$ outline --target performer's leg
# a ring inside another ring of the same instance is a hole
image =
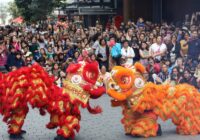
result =
[[[177,127],[176,130],[178,134],[185,135],[196,135],[200,133],[199,120],[199,115],[198,115],[193,112],[197,112],[199,111],[198,107],[196,110],[191,110],[194,108],[186,110],[184,113],[180,114],[182,115],[176,116],[176,117],[179,123],[176,123]],[[174,120],[175,116],[173,119]],[[172,121],[174,122],[176,121]]]
[[[135,119],[136,115],[134,115],[132,111],[131,110],[131,109],[124,108],[123,110],[123,114],[124,116],[122,120],[121,121],[124,126],[125,134],[127,135],[131,135],[132,127],[135,127],[133,125],[136,118]]]
[[[151,117],[145,116],[146,117],[142,117],[136,121],[133,125],[131,134],[135,136],[149,137],[154,136],[161,135],[162,133],[161,129],[156,119],[152,119]]]
[[[57,114],[51,113],[50,116],[50,122],[45,126],[49,129],[54,129],[59,126],[59,117],[61,117]]]
[[[200,133],[200,128],[198,124],[198,123],[190,121],[189,119],[189,121],[185,120],[184,122],[179,124],[176,129],[177,133],[183,135],[196,135]]]
[[[80,128],[79,121],[77,117],[75,116],[62,116],[61,119],[60,130],[59,128],[57,132],[58,136],[54,139],[57,140],[63,140],[63,138],[73,138],[75,135],[74,129],[78,132]]]
[[[20,135],[26,132],[22,130],[21,129],[24,123],[24,118],[25,120],[28,111],[28,107],[20,107],[20,108],[13,110],[11,114],[10,118],[8,122],[8,133],[11,135],[9,136],[16,138],[14,137],[22,136]]]

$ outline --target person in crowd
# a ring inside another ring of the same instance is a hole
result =
[[[101,34],[99,33],[97,33],[94,37],[94,41],[95,41],[92,47],[94,50],[95,50],[100,47]]]
[[[200,39],[198,39],[198,33],[195,29],[192,33],[191,39],[188,44],[189,48],[188,49],[188,54],[189,58],[192,58],[193,62],[198,60],[198,58],[200,54]]]
[[[20,51],[18,51],[17,50],[16,55],[14,62],[14,65],[12,66],[14,66],[18,69],[26,65],[25,64],[25,63],[23,59],[22,60],[22,55]]]
[[[141,45],[140,49],[139,50],[140,56],[140,60],[141,64],[142,64],[146,67],[148,64],[148,58],[149,58],[152,56],[149,54],[148,45],[146,42],[142,42]]]
[[[196,79],[193,75],[192,76],[190,71],[186,69],[185,71],[184,69],[183,77],[180,81],[179,83],[185,83],[190,84],[196,87],[197,88],[198,88]]]
[[[143,74],[144,77],[147,82],[154,82],[154,80],[152,76],[153,75],[150,75],[146,70]]]
[[[135,57],[133,59],[134,62],[140,61],[140,51],[139,53],[140,46],[136,43],[132,43],[132,47],[134,51],[135,55]]]
[[[176,85],[180,83],[181,75],[179,71],[178,67],[174,67],[172,70],[172,73],[170,75],[170,84],[172,85]]]
[[[81,61],[85,61],[90,62],[90,58],[89,54],[87,50],[82,50],[81,56],[80,54],[77,60],[78,62]]]
[[[188,43],[190,39],[190,35],[187,31],[185,32],[184,33],[184,37],[180,42],[180,51],[181,57],[187,57],[188,53],[188,49],[189,49]]]
[[[171,61],[173,58],[173,60],[177,58],[181,57],[180,52],[180,45],[177,41],[177,39],[176,35],[172,35],[171,38],[171,42],[169,47],[168,48],[168,57]]]
[[[1,36],[0,37],[0,72],[4,72],[8,71],[6,70],[7,64],[7,52],[5,44]]]
[[[126,35],[126,39],[129,43],[129,45],[131,45],[133,40],[133,33],[134,35],[133,29],[129,28],[131,29],[128,29],[128,31]]]
[[[9,71],[11,71],[12,67],[13,65],[14,67],[14,64],[16,56],[16,49],[12,46],[10,46],[9,51],[10,52],[7,59],[7,66]]]
[[[36,61],[39,60],[39,43],[38,45],[37,41],[35,37],[32,38],[32,43],[29,47],[30,52],[32,52],[33,56]]]
[[[63,52],[63,48],[64,48],[61,41],[59,40],[57,44],[53,47],[54,49],[55,54],[57,54],[57,55]]]
[[[97,60],[99,64],[100,67],[104,65],[108,71],[108,66],[109,52],[109,48],[106,43],[106,40],[105,39],[101,39],[100,42],[100,46],[97,47],[95,51],[95,55],[97,56]]]
[[[151,75],[155,73],[156,74],[158,74],[161,70],[161,68],[159,64],[154,62],[156,61],[151,57],[148,59],[149,64],[148,62],[148,64],[146,70],[147,68],[147,70]]]
[[[101,77],[103,80],[104,85],[106,86],[106,84],[111,75],[108,71],[107,73],[107,70],[105,66],[103,64],[100,68],[101,73]]]
[[[97,63],[98,65],[98,60],[97,62],[95,53],[93,53],[89,55],[89,62],[93,63]]]
[[[200,87],[200,64],[199,62],[195,70],[194,76],[197,80],[197,84],[199,89]]]
[[[155,43],[151,45],[149,51],[151,52],[149,52],[152,57],[159,62],[160,60],[161,62],[161,58],[166,54],[167,50],[167,48],[165,44],[163,43],[162,38],[161,36],[158,36],[157,39],[156,43]]]
[[[79,59],[80,54],[77,50],[74,54],[74,59],[73,60],[76,64],[78,61],[78,57]]]
[[[42,58],[47,59],[47,55],[45,49],[43,48],[41,48],[39,52],[39,61],[41,57]]]
[[[81,53],[77,48],[71,41],[72,40],[68,39],[66,41],[66,47],[64,48],[64,52],[65,56],[64,59],[67,60],[68,58],[72,58],[76,56],[74,56],[75,52],[78,52],[80,54]]]
[[[113,61],[114,65],[120,65],[120,59],[122,55],[121,54],[121,43],[116,43],[116,41],[115,37],[111,37],[109,43],[109,47],[111,48],[110,52],[111,52],[112,63]]]
[[[54,63],[53,65],[52,74],[57,77],[59,77],[60,70],[59,65],[58,63]]]
[[[47,52],[47,58],[50,60],[52,60],[54,56],[54,52],[53,51],[52,46],[49,46]]]
[[[161,70],[161,71],[158,75],[157,80],[156,78],[156,83],[163,83],[167,81],[168,79],[169,81],[170,76],[168,70],[168,66],[165,64],[163,64]]]
[[[135,52],[134,54],[133,48],[130,47],[128,43],[128,40],[126,40],[123,42],[123,46],[121,50],[121,54],[123,59],[125,59],[125,65],[132,66],[133,64],[133,59],[135,56]]]
[[[20,51],[21,49],[20,40],[15,36],[17,35],[13,35],[11,38],[11,42],[10,40],[11,45],[15,48],[16,51]]]

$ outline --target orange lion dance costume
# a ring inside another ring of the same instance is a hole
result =
[[[121,122],[124,125],[125,133],[129,135],[145,137],[149,137],[153,136],[161,135],[161,130],[159,125],[157,122],[157,118],[159,117],[163,120],[172,119],[172,121],[177,127],[177,133],[184,135],[194,135],[200,133],[200,94],[197,89],[187,84],[182,84],[175,86],[167,85],[157,85],[152,83],[146,82],[142,74],[145,72],[145,68],[139,63],[136,63],[133,68],[114,67],[111,73],[112,75],[107,84],[107,93],[115,100],[112,100],[112,106],[121,106],[123,110],[123,114],[124,116]]]
[[[60,88],[55,85],[55,80],[46,73],[43,68],[36,64],[30,67],[25,67],[10,73],[3,75],[2,73],[0,76],[0,113],[4,116],[3,121],[8,124],[8,132],[11,138],[21,138],[23,133],[25,132],[22,128],[25,119],[29,109],[27,104],[29,104],[34,108],[38,108],[41,115],[45,115],[46,112],[50,113],[50,121],[48,125],[47,123],[47,128],[51,129],[59,127],[57,131],[58,136],[54,139],[58,140],[76,136],[74,130],[79,131],[80,127],[79,122],[81,118],[79,107],[81,106],[88,109],[90,113],[96,114],[101,112],[101,107],[91,108],[88,100],[91,98],[95,99],[101,96],[105,92],[105,88],[101,85],[101,79],[99,79],[99,73],[98,64],[82,62],[82,64],[74,64],[70,66],[67,71],[68,73],[67,77],[64,81],[64,85],[63,88]]]

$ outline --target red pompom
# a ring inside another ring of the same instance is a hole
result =
[[[84,66],[83,71],[83,76],[84,80],[90,83],[95,84],[99,75],[98,63],[92,62],[94,63],[88,63]],[[87,74],[88,72],[93,74],[92,79],[90,76],[89,78]]]
[[[69,73],[73,73],[77,72],[77,71],[81,66],[81,64],[70,64],[67,69],[66,72]]]

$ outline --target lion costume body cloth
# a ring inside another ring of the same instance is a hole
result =
[[[45,70],[37,64],[30,67],[25,67],[7,74],[1,74],[0,85],[0,113],[4,116],[3,121],[8,124],[8,133],[12,135],[20,135],[22,132],[22,127],[27,114],[29,109],[28,104],[32,107],[40,109],[40,114],[44,116],[47,111],[50,115],[50,122],[46,126],[47,128],[52,129],[59,127],[57,131],[58,136],[65,138],[74,137],[75,135],[74,129],[78,132],[80,127],[79,122],[81,118],[79,107],[81,106],[88,109],[90,113],[96,114],[101,112],[101,107],[91,108],[89,102],[90,97],[95,99],[101,96],[105,92],[105,88],[101,84],[102,81],[98,79],[99,77],[99,73],[98,64],[93,63],[81,62],[82,63],[70,65],[67,70],[67,76],[64,81],[63,88],[60,88],[56,86],[54,78],[49,76]]]
[[[107,84],[107,93],[115,100],[112,100],[112,106],[121,106],[123,110],[123,118],[121,121],[124,126],[125,132],[126,134],[130,134],[134,136],[139,136],[146,137],[157,136],[159,126],[157,122],[158,117],[165,121],[166,120],[171,119],[173,123],[177,126],[177,133],[184,135],[194,135],[200,133],[200,94],[197,89],[190,85],[186,84],[182,84],[174,86],[168,85],[157,85],[153,83],[146,82],[143,76],[145,69],[140,63],[136,63],[133,68],[114,67],[110,75],[112,75]]]

